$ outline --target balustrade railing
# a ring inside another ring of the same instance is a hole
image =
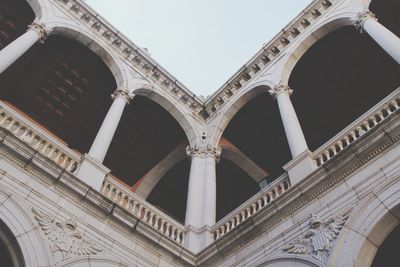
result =
[[[171,239],[181,245],[183,245],[184,237],[184,230],[183,226],[167,215],[159,211],[150,204],[142,200],[116,181],[112,181],[108,176],[105,180],[101,189],[101,193],[109,199],[128,211],[144,222]]]
[[[50,160],[62,168],[72,173],[75,172],[79,163],[81,156],[80,154],[69,149],[66,145],[52,137],[51,135],[30,121],[0,100],[0,127],[1,127],[7,130],[13,135]]]
[[[366,133],[375,127],[400,108],[400,87],[392,93],[355,121],[313,153],[313,157],[318,167],[322,165],[335,156]]]
[[[267,206],[291,187],[288,175],[284,174],[267,187],[237,208],[220,221],[213,227],[214,241],[217,240],[228,233],[242,223],[259,212],[261,210]]]

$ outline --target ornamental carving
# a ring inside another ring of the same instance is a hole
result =
[[[219,146],[215,147],[213,147],[209,145],[201,144],[203,145],[195,145],[194,147],[188,146],[187,145],[186,152],[187,156],[191,159],[191,158],[196,157],[200,157],[204,158],[209,157],[214,157],[218,163],[221,155],[221,149]]]
[[[36,32],[39,36],[40,39],[38,40],[42,43],[44,43],[48,36],[49,30],[46,29],[45,25],[38,21],[35,21],[28,25],[28,30],[32,30]]]
[[[60,221],[41,211],[36,210],[32,207],[32,211],[37,222],[38,222],[41,229],[47,237],[50,242],[50,247],[52,254],[61,260],[74,256],[79,256],[94,255],[102,251],[102,249],[88,241],[84,237],[81,233],[77,228],[77,224],[73,219],[68,219],[64,221]]]
[[[364,24],[366,20],[371,19],[377,20],[376,15],[372,12],[368,10],[365,11],[360,13],[359,12],[357,19],[354,23],[354,25],[359,32],[362,33],[364,32]]]
[[[279,94],[285,93],[289,95],[292,95],[293,91],[288,85],[284,85],[280,84],[281,85],[278,85],[268,91],[272,97],[273,96],[276,99]]]
[[[310,221],[310,228],[307,232],[288,244],[283,250],[284,251],[291,254],[299,254],[310,255],[316,259],[324,263],[327,263],[333,246],[333,243],[341,231],[345,223],[349,216],[350,209],[337,217],[328,219],[324,221],[317,215],[312,214]]]
[[[128,105],[133,98],[134,96],[134,94],[130,93],[128,89],[120,87],[121,88],[117,88],[111,96],[113,100],[114,99],[118,97],[119,97],[125,100]]]

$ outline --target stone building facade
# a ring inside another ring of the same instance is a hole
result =
[[[392,251],[399,236],[400,210],[400,22],[397,12],[400,7],[398,0],[315,0],[210,97],[205,99],[196,96],[156,62],[147,51],[134,44],[81,0],[1,0],[0,8],[0,252],[3,266],[349,266],[396,266],[396,253]]]

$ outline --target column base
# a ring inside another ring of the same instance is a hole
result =
[[[315,170],[317,169],[317,166],[315,162],[312,158],[312,154],[309,150],[305,150],[305,151],[285,165],[284,164],[283,169],[287,171],[288,173],[291,186],[293,186],[301,181]]]
[[[187,226],[185,232],[185,239],[184,243],[186,248],[192,252],[196,254],[198,253],[209,245],[213,242],[213,236],[210,227],[206,226],[199,229],[196,228],[191,226]]]
[[[110,169],[109,169],[100,163],[98,162],[87,154],[85,154],[81,162],[77,171],[76,176],[81,180],[90,186],[94,189],[98,191],[100,191],[101,187],[106,175],[110,173]]]

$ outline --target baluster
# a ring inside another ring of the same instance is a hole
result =
[[[373,127],[377,125],[378,124],[376,116],[375,115],[371,117],[370,120],[371,120],[373,125],[371,126]]]
[[[240,216],[238,213],[235,217],[235,226],[236,226],[240,224]]]
[[[160,226],[159,224],[160,220],[160,219],[156,214],[155,217],[155,222],[154,227],[158,230]]]
[[[225,235],[225,226],[223,225],[220,227],[221,231],[221,236]]]
[[[252,215],[253,215],[257,212],[256,205],[256,203],[253,203],[251,207],[252,207],[252,212],[253,210]]]
[[[326,158],[326,162],[327,161],[330,159],[330,155],[329,150],[325,150],[327,151],[324,151],[324,154]]]
[[[166,223],[166,230],[165,234],[168,236],[170,236],[170,229],[171,225],[167,222]]]
[[[182,240],[181,235],[182,237],[182,232],[180,231],[178,231],[176,242],[180,244]]]
[[[1,112],[0,117],[0,126],[4,127],[3,126],[3,125],[6,121],[8,117],[7,118],[7,114],[3,112]]]
[[[357,138],[355,131],[354,130],[350,132],[350,135],[352,139],[352,142],[354,142]]]
[[[391,111],[389,104],[388,106],[385,106],[384,109],[386,112],[388,117],[392,112],[392,109]]]
[[[365,127],[365,131],[368,132],[371,128],[368,120],[363,122],[363,126]]]
[[[350,145],[350,140],[348,136],[346,135],[343,139],[345,143],[346,146]]]
[[[394,100],[392,101],[391,102],[392,106],[396,109],[395,110],[399,109],[400,107],[397,101],[398,100]]]
[[[220,237],[220,231],[221,230],[217,229],[215,235],[216,233],[215,238],[215,240],[218,240]]]
[[[175,240],[176,235],[176,231],[177,229],[173,226],[172,225],[171,235],[171,239],[174,240]]]
[[[379,124],[384,118],[384,116],[382,111],[379,111],[377,114],[377,115],[379,119]]]
[[[160,230],[163,234],[164,232],[164,225],[165,221],[162,219],[161,220],[161,225]]]

